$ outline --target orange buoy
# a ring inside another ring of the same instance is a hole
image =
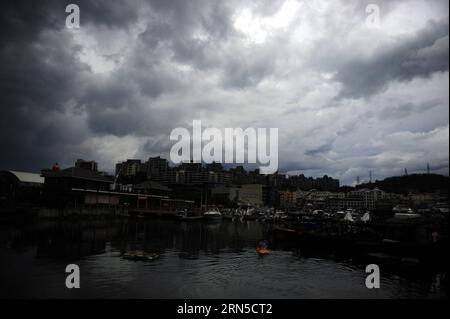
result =
[[[269,254],[269,250],[266,248],[264,248],[258,247],[257,250],[260,255],[265,255]]]

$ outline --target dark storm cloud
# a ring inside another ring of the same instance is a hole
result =
[[[280,171],[302,170],[307,174],[321,175],[325,173],[346,179],[368,168],[379,167],[380,173],[391,174],[397,164],[421,167],[417,157],[432,154],[430,161],[440,171],[448,170],[448,155],[440,151],[449,141],[443,136],[449,127],[441,115],[448,100],[448,92],[443,87],[448,69],[448,21],[434,12],[423,18],[410,18],[429,23],[422,30],[391,36],[391,41],[384,41],[369,55],[362,55],[366,34],[356,27],[354,41],[345,42],[350,30],[364,20],[366,2],[330,2],[324,14],[314,1],[305,3],[286,27],[281,27],[287,18],[283,16],[272,19],[283,6],[285,1],[156,0],[152,1],[67,1],[47,0],[43,1],[5,1],[0,4],[0,57],[2,64],[0,71],[0,142],[5,151],[0,160],[0,167],[37,171],[57,160],[68,166],[78,157],[99,160],[101,169],[112,169],[115,161],[132,157],[145,158],[168,153],[172,144],[167,138],[174,127],[190,127],[193,119],[201,119],[205,125],[221,127],[279,127],[280,133]],[[72,32],[65,29],[65,5],[74,2],[81,8],[81,30]],[[401,1],[376,1],[384,12],[409,12],[411,1],[406,5]],[[252,11],[241,29],[234,24],[244,9]],[[447,1],[429,2],[432,8],[448,7]],[[253,32],[265,35],[255,43]],[[296,104],[286,106],[285,99]],[[407,82],[411,87],[398,87]]]
[[[57,28],[60,23],[57,17],[58,15],[54,9],[53,5],[57,3],[57,1],[22,1],[6,0],[1,2],[0,7],[0,40],[3,47],[13,42],[15,43],[20,42],[33,41],[40,32],[48,28],[52,29]]]
[[[448,18],[438,21],[429,21],[428,25],[423,29],[419,31],[412,37],[400,41],[388,48],[382,47],[369,58],[365,59],[356,57],[343,66],[339,68],[335,79],[339,81],[343,84],[343,89],[340,96],[353,98],[368,97],[379,92],[387,87],[392,80],[407,81],[417,77],[428,77],[433,73],[439,71],[448,71],[449,67],[448,59],[449,55],[448,37],[449,35],[449,24]]]
[[[70,43],[67,38],[55,33],[48,33],[47,30],[57,30],[59,25],[53,1],[41,2],[2,2],[0,10],[1,38],[0,58],[3,66],[0,70],[0,84],[1,106],[0,126],[2,131],[0,142],[5,151],[0,161],[2,167],[28,168],[39,169],[45,164],[53,162],[56,154],[62,150],[63,146],[76,142],[75,136],[83,136],[70,127],[60,123],[57,115],[65,113],[65,103],[79,94],[78,89],[82,84],[81,78],[88,69],[75,58],[74,54],[79,49]],[[60,15],[63,19],[66,14],[62,10]]]
[[[36,170],[50,165],[56,160],[62,160],[64,152],[75,156],[81,142],[88,137],[92,128],[97,132],[121,135],[130,132],[137,122],[144,122],[139,113],[126,110],[136,100],[133,90],[123,84],[123,80],[105,80],[106,84],[93,78],[89,67],[78,59],[81,48],[72,42],[70,34],[63,34],[66,15],[65,6],[73,1],[2,1],[0,12],[0,56],[2,63],[0,78],[1,109],[0,124],[2,131],[0,141],[7,154],[1,157],[0,166]],[[138,13],[137,1],[122,2],[116,1],[76,1],[81,10],[81,26],[92,25],[109,28],[123,28],[136,21]],[[83,110],[89,113],[87,126],[81,121],[78,112]],[[122,113],[108,111],[122,108]],[[67,108],[68,103],[73,104],[72,108]]]
[[[41,32],[46,29],[60,29],[64,28],[66,15],[65,9],[68,4],[75,3],[82,9],[81,19],[82,23],[91,23],[108,27],[125,27],[137,19],[138,11],[136,6],[140,1],[133,1],[83,0],[72,1],[66,0],[41,0],[37,1],[11,0],[6,0],[1,2],[0,7],[0,38],[3,45],[11,41],[15,42],[34,41]]]
[[[92,132],[100,134],[112,134],[120,137],[130,134],[136,134],[140,136],[150,136],[163,132],[167,134],[171,131],[165,123],[170,122],[174,124],[186,113],[182,109],[162,108],[154,107],[157,100],[162,94],[180,90],[183,84],[181,79],[171,72],[161,68],[157,63],[147,63],[142,61],[141,57],[136,57],[131,64],[127,65],[113,73],[111,77],[92,80],[80,102],[86,111],[88,126]],[[138,53],[145,56],[145,50]],[[138,61],[143,62],[139,65]]]
[[[93,77],[88,66],[80,62],[76,55],[80,53],[80,48],[70,43],[70,36],[60,34],[65,18],[63,2],[47,1],[31,4],[3,2],[2,17],[1,57],[3,66],[0,72],[2,101],[1,120],[2,133],[0,138],[7,155],[2,157],[0,166],[36,170],[49,165],[55,160],[63,158],[65,153],[75,156],[80,144],[92,133],[122,136],[135,133],[148,135],[167,134],[171,131],[164,123],[175,122],[184,113],[177,110],[153,109],[151,102],[142,100],[143,96],[154,98],[180,87],[176,74],[163,68],[159,63],[161,56],[143,47],[133,53],[133,57],[121,68],[108,77]],[[183,39],[183,33],[178,38],[174,35],[202,23],[213,36],[226,36],[226,27],[213,28],[216,19],[218,27],[222,20],[216,12],[218,4],[208,7],[211,12],[203,12],[205,16],[196,16],[197,8],[182,0],[178,3],[154,2],[151,6],[174,16],[170,24],[173,32],[161,36],[161,41],[171,41],[169,48],[178,48]],[[137,2],[124,3],[105,1],[78,1],[81,9],[81,24],[95,27],[123,28],[136,21],[138,8],[132,5]],[[75,123],[80,116],[77,112],[86,114],[86,122]],[[179,51],[177,58],[183,60],[183,52]],[[144,149],[158,144],[148,142]],[[72,110],[66,106],[72,100]],[[196,52],[186,59],[192,60]]]
[[[168,140],[166,134],[161,134],[163,135],[153,137],[148,139],[145,143],[143,147],[143,153],[144,153],[142,157],[145,158],[149,156],[150,155],[157,156],[162,155],[167,157],[168,156],[167,151],[170,150],[170,149],[172,145],[171,141]]]
[[[178,0],[174,1],[149,1],[151,13],[147,22],[146,29],[140,36],[144,44],[150,49],[164,49],[165,53],[171,55],[173,60],[183,63],[187,63],[201,69],[212,67],[217,67],[219,62],[215,56],[219,53],[221,41],[226,41],[229,35],[235,33],[231,23],[231,18],[232,12],[226,1],[213,0],[185,1]]]
[[[270,55],[267,54],[267,51],[261,50],[246,58],[238,57],[230,57],[226,65],[224,66],[225,72],[223,80],[223,85],[227,88],[243,88],[255,86],[273,71],[274,62]]]
[[[231,30],[230,26],[230,22],[228,18],[231,13],[231,8],[228,6],[227,1],[211,0],[196,0],[192,1],[176,0],[171,1],[157,0],[153,0],[148,2],[157,15],[163,17],[163,20],[169,20],[173,30],[176,30],[179,35],[187,34],[195,28],[201,27],[208,31],[212,36],[221,37],[226,37],[227,33]]]
[[[330,141],[314,149],[310,149],[305,151],[305,155],[317,155],[328,152],[331,150],[334,142],[334,140],[330,140]]]
[[[191,65],[200,69],[212,67],[217,67],[214,60],[214,54],[210,55],[218,41],[226,38],[231,29],[229,18],[229,9],[224,1],[198,1],[194,3],[183,1],[150,1],[145,3],[150,13],[145,22],[145,30],[140,34],[136,49],[131,54],[127,61],[106,80],[96,81],[89,85],[86,93],[81,102],[84,106],[87,113],[89,127],[94,133],[120,135],[135,134],[149,136],[163,132],[167,135],[171,132],[165,123],[170,122],[175,127],[189,110],[184,111],[182,104],[177,110],[169,109],[155,108],[154,103],[161,95],[185,90],[193,82],[167,63],[173,62]],[[199,32],[206,35],[207,39],[203,40],[193,38]]]

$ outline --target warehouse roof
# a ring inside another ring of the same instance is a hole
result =
[[[40,174],[27,172],[15,171],[9,170],[8,172],[16,176],[16,177],[20,182],[27,183],[31,183],[42,184],[44,183],[44,179]]]

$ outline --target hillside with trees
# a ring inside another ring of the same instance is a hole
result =
[[[356,188],[373,188],[377,187],[385,192],[402,194],[406,194],[411,192],[428,193],[434,192],[440,190],[449,190],[449,177],[435,174],[414,174],[410,175],[389,177],[381,181],[376,181],[372,183],[367,183],[356,186]]]

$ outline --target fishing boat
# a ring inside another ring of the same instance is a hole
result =
[[[254,208],[252,208],[248,207],[246,211],[243,214],[243,219],[246,220],[256,220],[258,217]]]
[[[136,261],[151,261],[155,260],[159,258],[159,255],[155,253],[149,253],[142,251],[131,251],[123,254],[122,257],[124,259]]]
[[[347,212],[343,220],[347,222],[354,222],[354,220],[352,214],[348,212],[348,214]]]
[[[361,221],[365,223],[369,222],[371,221],[371,217],[370,212],[367,211],[361,218]]]
[[[282,221],[288,219],[288,216],[285,212],[281,211],[276,211],[274,217],[274,221]]]
[[[175,218],[180,219],[187,216],[187,211],[180,211],[176,213]]]
[[[222,214],[217,210],[209,210],[203,214],[203,217],[208,220],[221,220],[222,218]]]

